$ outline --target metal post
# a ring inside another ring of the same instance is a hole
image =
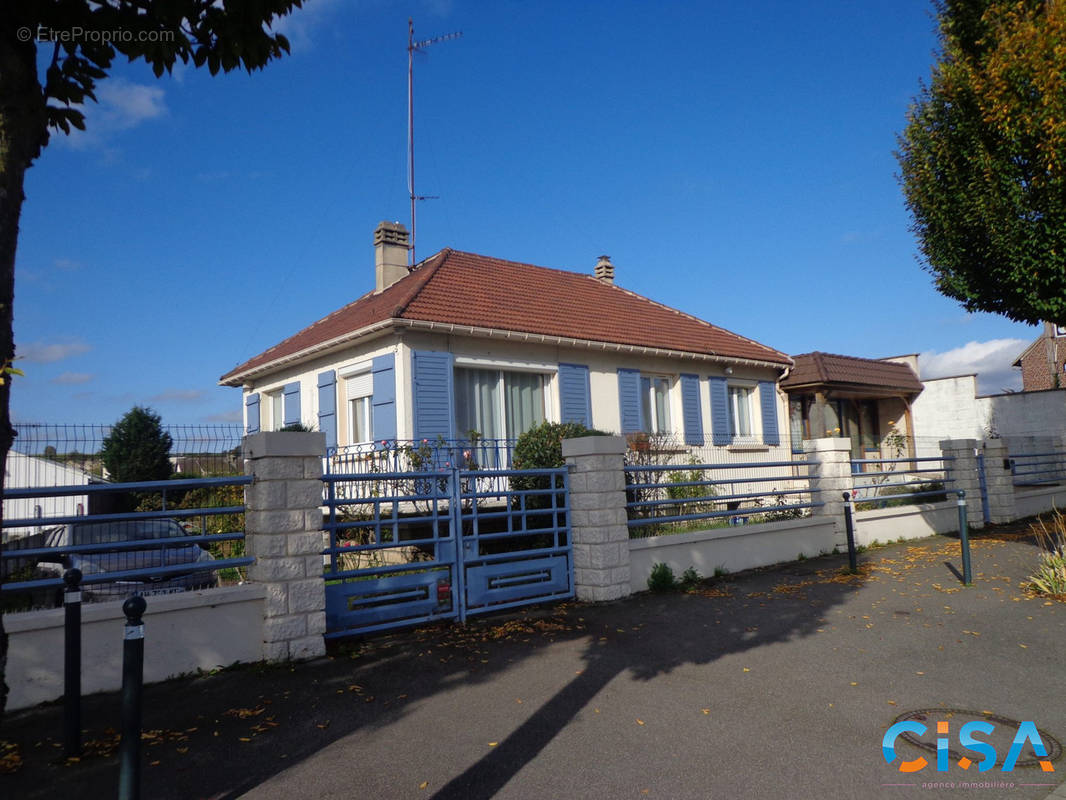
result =
[[[449,530],[455,550],[455,557],[454,561],[455,577],[453,584],[453,602],[457,604],[458,619],[460,623],[466,623],[465,563],[464,540],[462,522],[462,512],[460,475],[458,467],[452,467],[449,476],[450,488],[449,511],[450,515]]]
[[[140,791],[141,708],[143,679],[144,633],[142,616],[146,608],[146,602],[142,596],[132,596],[125,601],[122,608],[126,618],[124,632],[120,759],[119,800],[140,800]]]
[[[983,452],[977,452],[976,459],[978,473],[983,519],[986,525],[991,522],[991,518],[984,458]]]
[[[64,574],[65,589],[63,594],[65,615],[64,672],[64,751],[67,758],[81,756],[81,734],[81,605],[82,596],[80,585],[83,573],[75,568],[67,570]]]
[[[845,504],[845,523],[849,562],[849,569],[853,572],[857,571],[857,556],[854,536],[853,515],[853,504],[850,492],[844,492],[843,497]]]
[[[959,489],[957,493],[958,497],[957,503],[958,507],[960,540],[963,565],[963,583],[968,586],[972,584],[972,579],[970,550],[968,534],[967,511],[965,496],[965,491]]]

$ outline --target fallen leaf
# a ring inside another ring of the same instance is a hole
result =
[[[428,786],[428,781],[423,781],[423,782],[419,784],[419,789],[426,789]]]
[[[858,686],[858,683],[853,681],[849,683],[851,684],[849,685],[854,686]]]
[[[710,709],[708,708],[705,708],[701,709],[703,714],[708,715],[709,715],[710,711]]]
[[[490,747],[494,747],[498,745],[498,742],[494,741],[493,742],[489,742],[488,745]]]
[[[636,721],[638,725],[644,726],[645,724],[644,720],[638,719]]]
[[[890,700],[888,700],[887,703],[894,706],[897,705],[896,701]]]
[[[750,672],[750,669],[746,667],[744,667],[743,670],[744,673]]]

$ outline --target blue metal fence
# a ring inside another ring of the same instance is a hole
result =
[[[1020,455],[1008,458],[1014,487],[1033,487],[1055,485],[1066,480],[1066,455],[1060,452],[1046,452]]]
[[[629,466],[625,467],[630,536],[643,536],[682,531],[698,521],[719,519],[730,524],[741,524],[802,516],[825,504],[810,489],[809,462],[801,460],[742,463],[691,464],[684,466]]]
[[[324,527],[329,537],[325,555],[327,639],[431,621],[464,618],[468,615],[573,596],[567,470],[468,470],[453,468],[407,472],[328,474],[324,476],[328,520]]]
[[[910,504],[916,502],[933,502],[946,499],[945,489],[956,481],[946,474],[948,464],[955,460],[951,457],[909,457],[878,459],[852,459],[853,487],[852,498],[854,502],[881,505],[891,502]]]
[[[178,592],[217,584],[219,571],[241,569],[255,560],[243,555],[243,504],[211,504],[210,496],[227,488],[248,485],[253,478],[238,476],[221,478],[4,489],[4,500],[36,500],[49,497],[86,496],[100,512],[3,519],[4,544],[0,559],[0,591],[7,595],[25,593],[31,606],[48,606],[64,584],[62,577],[64,569],[74,567],[81,571],[88,595],[97,598]],[[151,510],[122,510],[131,505]],[[9,539],[8,530],[23,534]],[[233,530],[210,530],[233,525]]]

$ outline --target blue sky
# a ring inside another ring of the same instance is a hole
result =
[[[372,230],[382,218],[409,222],[406,152],[406,48],[409,15],[419,39],[462,30],[463,38],[435,45],[415,61],[417,193],[441,196],[418,206],[418,257],[449,247],[547,266],[591,272],[599,254],[611,255],[619,284],[791,354],[820,350],[869,357],[922,353],[925,377],[979,371],[986,393],[1020,385],[1010,363],[1038,331],[991,315],[970,315],[935,291],[920,265],[896,178],[895,139],[920,80],[928,75],[936,42],[931,4],[925,0],[733,3],[374,1],[313,0],[283,23],[294,53],[257,73],[216,76],[189,67],[157,81],[143,64],[118,64],[87,111],[88,133],[55,137],[28,175],[16,270],[15,336],[25,376],[13,386],[12,409],[16,421],[113,422],[134,404],[149,404],[170,424],[240,420],[240,390],[216,386],[219,375],[373,287]]]

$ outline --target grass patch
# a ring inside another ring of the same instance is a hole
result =
[[[1033,594],[1045,596],[1061,601],[1066,601],[1066,518],[1061,511],[1055,510],[1049,523],[1042,518],[1031,524],[1029,531],[1033,536],[1041,549],[1040,560],[1037,570],[1024,584],[1025,588]]]

